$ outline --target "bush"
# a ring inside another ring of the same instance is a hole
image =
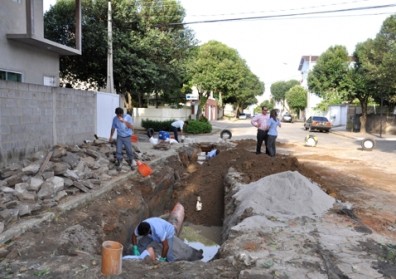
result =
[[[189,120],[186,128],[186,132],[189,133],[193,134],[210,133],[212,130],[212,126],[206,119],[202,121],[193,120]]]
[[[188,133],[194,134],[209,133],[212,131],[212,126],[208,120],[204,117],[200,117],[202,118],[199,121],[195,120],[188,120],[188,125],[186,125],[185,132]],[[164,131],[170,131],[170,129],[171,123],[175,121],[176,120],[156,121],[145,119],[147,120],[142,120],[142,127],[146,129],[152,128],[155,132]]]
[[[157,121],[146,119],[147,120],[142,120],[142,127],[146,129],[146,130],[150,128],[155,129],[153,130],[157,132],[160,131],[170,131],[170,129],[171,123],[175,121],[175,120]]]

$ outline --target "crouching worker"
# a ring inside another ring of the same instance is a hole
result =
[[[141,255],[137,245],[139,236],[144,237],[146,236],[150,238],[154,241],[162,245],[162,249],[159,261],[164,261],[174,262],[173,245],[175,234],[175,228],[172,224],[161,218],[156,217],[152,217],[145,220],[138,225],[135,229],[132,235],[133,255],[137,256]]]

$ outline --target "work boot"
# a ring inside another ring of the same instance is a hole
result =
[[[133,162],[130,166],[131,170],[134,171],[135,169],[135,165],[134,167]]]
[[[118,167],[121,165],[121,161],[120,160],[116,160],[115,162],[115,166]]]

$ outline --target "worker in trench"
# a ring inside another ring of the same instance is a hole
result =
[[[174,225],[161,218],[157,217],[153,217],[145,220],[138,225],[134,231],[132,235],[133,254],[136,256],[140,256],[140,252],[138,248],[138,236],[147,237],[156,242],[162,244],[162,250],[158,261],[166,262],[164,261],[173,262],[174,260],[173,249],[173,245],[175,234],[175,229]]]
[[[129,238],[132,244],[132,254],[135,256],[139,256],[147,251],[150,252],[150,248],[152,247],[157,255],[156,259],[162,262],[171,262],[183,260],[188,261],[194,261],[203,259],[203,249],[198,250],[190,246],[177,236],[177,230],[174,224],[158,217],[151,217],[143,221],[134,229],[130,238]],[[151,259],[153,258],[152,253],[149,253]],[[143,259],[142,257],[137,257],[134,259]]]

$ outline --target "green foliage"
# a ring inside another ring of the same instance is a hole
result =
[[[154,131],[158,132],[159,131],[170,131],[171,123],[175,121],[174,119],[170,120],[161,121],[157,121],[146,119],[142,119],[141,126],[147,130],[147,129],[152,128]]]
[[[203,116],[198,120],[188,120],[188,125],[187,123],[184,127],[184,131],[187,133],[196,134],[206,133],[210,133],[212,130],[212,126],[208,120]],[[143,128],[147,129],[152,128],[155,132],[162,131],[170,131],[171,123],[175,121],[174,119],[170,120],[160,121],[155,121],[147,119],[143,119],[141,124]]]
[[[350,79],[350,66],[351,60],[345,47],[343,46],[332,46],[317,59],[317,63],[313,69],[308,75],[308,87],[310,91],[325,99],[331,99],[331,97],[325,97],[329,94],[337,94],[342,99],[347,100],[353,87],[352,81]]]
[[[212,130],[212,125],[209,123],[211,122],[205,121],[189,120],[185,130],[188,133],[195,134],[210,133]]]
[[[246,63],[239,55],[237,51],[217,41],[210,41],[195,50],[187,69],[189,80],[189,84],[196,87],[200,96],[200,100],[204,100],[208,98],[211,93],[222,98],[222,102],[233,103],[236,108],[240,107],[244,108],[251,104],[257,103],[255,96],[261,95],[264,91],[264,84],[251,72]],[[204,103],[200,103],[200,109]]]
[[[259,106],[255,108],[255,112],[259,113],[263,112],[262,111],[261,107],[264,106],[265,106],[270,110],[274,109],[275,103],[273,99],[270,100],[265,100],[261,103],[260,104]]]
[[[185,64],[192,46],[196,45],[191,31],[183,25],[169,25],[169,23],[182,23],[186,12],[177,0],[134,0],[118,0],[112,2],[113,56],[114,84],[117,92],[121,94],[131,93],[139,102],[139,107],[145,99],[143,95],[155,92],[156,96],[177,102],[179,101],[182,85],[185,81]],[[82,56],[62,56],[60,63],[61,77],[74,81],[96,82],[98,86],[104,88],[107,80],[107,51],[108,47],[107,20],[108,0],[82,0]],[[54,6],[44,15],[45,25],[45,38],[71,46],[75,37],[74,30],[74,0],[58,0]]]
[[[287,92],[285,97],[287,102],[289,106],[293,111],[297,112],[301,110],[304,110],[307,105],[307,94],[308,92],[303,87],[299,85],[295,85]]]
[[[296,80],[290,80],[288,81],[278,81],[272,84],[270,88],[271,94],[274,100],[278,102],[281,102],[283,109],[285,106],[286,93],[295,85],[300,85],[300,82]]]

